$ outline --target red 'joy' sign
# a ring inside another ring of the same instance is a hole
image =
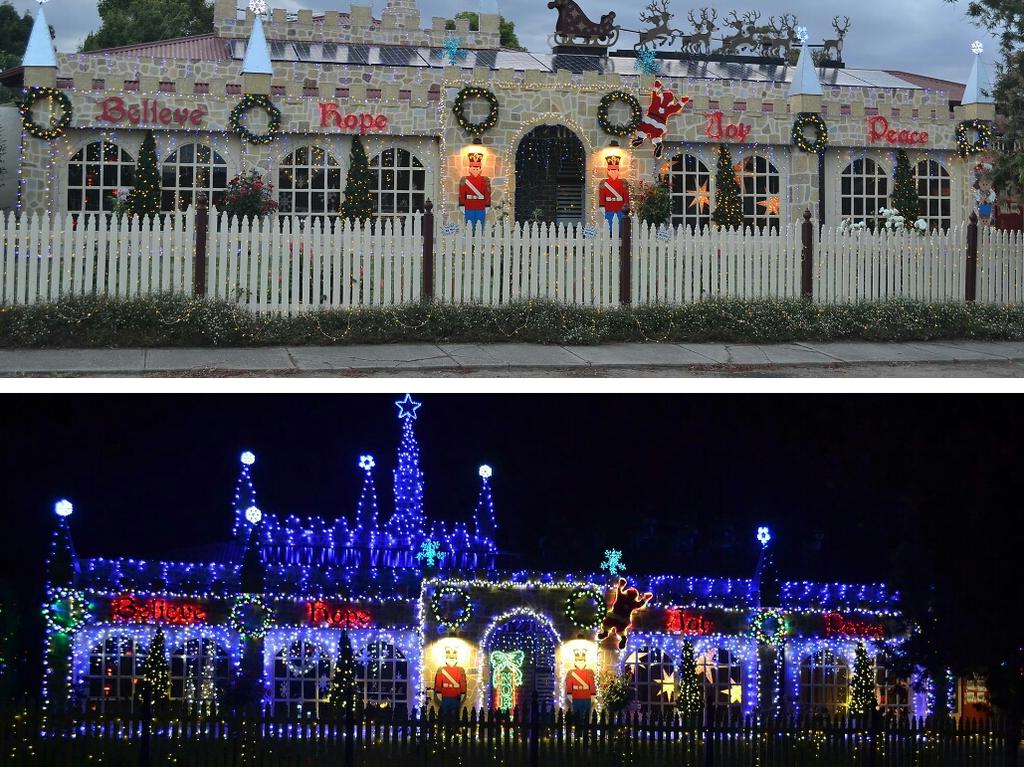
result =
[[[370,131],[382,131],[387,129],[389,119],[383,114],[374,115],[367,113],[351,113],[343,115],[340,110],[338,104],[331,102],[320,102],[320,127],[330,127],[343,128],[349,130],[358,130],[362,135]]]
[[[706,635],[712,633],[714,626],[712,621],[699,613],[671,608],[666,611],[665,630],[671,633]]]
[[[205,108],[171,108],[163,105],[157,100],[143,99],[141,104],[127,104],[121,97],[111,96],[98,103],[101,112],[97,115],[96,120],[118,124],[126,122],[133,125],[144,123],[153,123],[163,125],[175,124],[183,127],[187,123],[198,127],[206,113]]]
[[[724,137],[731,140],[744,141],[753,129],[751,125],[740,123],[728,123],[723,128],[723,112],[715,110],[705,113],[706,120],[705,134],[709,139],[720,140]]]
[[[874,116],[866,119],[869,127],[868,139],[870,144],[879,141],[884,141],[890,144],[905,144],[910,145],[927,143],[929,135],[927,131],[911,131],[904,129],[898,130],[890,128],[887,118],[883,116]]]

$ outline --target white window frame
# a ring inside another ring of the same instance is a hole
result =
[[[678,152],[670,158],[668,175],[669,181],[670,207],[671,222],[674,227],[680,225],[698,230],[711,225],[714,199],[713,182],[713,175],[702,159],[696,155],[685,152]],[[693,195],[703,184],[707,184],[709,203],[702,208],[698,206],[691,207]],[[681,213],[676,214],[677,200],[681,201]],[[693,165],[692,169],[687,166],[692,161]],[[677,178],[679,188],[677,192]]]
[[[341,166],[332,153],[315,143],[297,147],[279,162],[277,185],[279,212],[285,215],[302,216],[309,218],[336,215],[343,199],[344,180]],[[296,199],[305,196],[308,201],[305,210],[296,211]],[[319,194],[319,204],[313,203]]]
[[[426,166],[411,150],[396,146],[391,146],[384,149],[370,160],[371,179],[370,185],[374,200],[375,215],[382,218],[403,216],[423,209],[426,198],[427,181]],[[403,172],[407,174],[409,184],[403,188],[398,185]],[[391,189],[385,188],[385,178],[388,173],[392,174]],[[406,199],[407,210],[399,210],[400,199]],[[389,197],[391,201],[390,210],[384,210],[384,201]],[[416,188],[415,181],[417,174],[422,180],[421,188]],[[407,157],[407,164],[399,162]],[[384,163],[390,157],[390,164]]]
[[[731,714],[742,709],[743,703],[743,663],[735,651],[719,647],[710,647],[697,657],[697,672],[704,688],[705,706],[715,713],[724,710]],[[738,702],[731,702],[732,685],[739,685],[742,699]]]
[[[90,648],[88,666],[84,679],[88,704],[98,704],[99,711],[103,712],[108,704],[121,705],[127,702],[130,708],[134,705],[135,695],[144,654],[148,650],[134,637],[121,634],[113,634],[102,639]],[[101,691],[106,683],[112,684],[112,694],[94,694],[93,687],[97,683]],[[113,671],[108,665],[113,663]],[[125,649],[131,650],[126,654]]]
[[[330,682],[333,672],[333,664],[328,650],[323,646],[306,638],[298,638],[280,649],[273,657],[273,705],[275,714],[283,711],[290,718],[314,718],[319,716],[320,706],[328,698]],[[295,647],[299,648],[297,657],[304,657],[309,653],[313,654],[311,660],[304,662],[300,673],[295,673],[295,667],[288,662],[289,653]]]
[[[675,694],[670,698],[662,693],[658,682],[666,673],[675,674],[677,670],[675,658],[665,650],[652,646],[643,645],[631,649],[624,663],[624,670],[630,677],[634,690],[634,700],[641,711],[651,714],[669,714],[675,710],[676,698]]]
[[[781,175],[778,169],[767,156],[755,153],[744,156],[741,160],[742,174],[739,180],[741,203],[744,215],[744,228],[751,227],[758,229],[766,227],[773,231],[778,231],[783,213],[784,198],[781,192]],[[769,214],[766,207],[757,204],[771,197],[777,197],[781,206],[778,214]]]
[[[218,702],[231,677],[231,663],[229,653],[215,640],[208,637],[185,637],[175,648],[171,654],[170,661],[171,699],[204,704]],[[213,671],[209,681],[213,690],[202,689],[208,683],[204,676],[209,668]],[[186,694],[190,686],[194,692],[190,695]]]
[[[851,160],[839,175],[839,220],[850,219],[852,223],[866,221],[871,229],[875,226],[880,216],[879,209],[888,206],[889,195],[891,191],[891,181],[886,170],[878,160],[870,157],[858,157]],[[873,183],[875,192],[869,195],[866,190]],[[857,201],[861,203],[862,210],[860,214],[856,214]],[[858,180],[861,185],[861,192],[856,194],[855,189]],[[844,191],[844,183],[849,180],[849,191]]]
[[[134,179],[135,161],[131,154],[117,143],[104,137],[98,140],[89,142],[81,147],[70,159],[67,166],[67,185],[65,201],[69,213],[111,213],[117,198],[110,193],[122,188],[131,187]],[[99,207],[95,209],[86,209],[87,192],[97,190],[99,194]],[[94,166],[99,168],[99,184],[87,185],[88,169]],[[81,167],[81,183],[74,184],[71,179],[73,167]],[[114,167],[115,184],[109,184],[105,182],[106,169]],[[95,161],[88,160],[89,150],[98,146],[100,159]],[[70,197],[73,192],[81,193],[81,202],[80,206],[72,206]],[[117,153],[113,160],[107,160],[107,149],[113,149]]]
[[[883,652],[877,652],[872,661],[873,677],[875,681],[875,696],[880,711],[886,715],[904,718],[908,717],[913,693],[910,687],[909,680],[896,676],[891,669],[891,659],[886,657]],[[896,692],[900,689],[905,690],[905,695],[902,701],[896,699]]]
[[[837,714],[846,711],[849,703],[851,670],[845,657],[826,648],[802,658],[798,670],[798,705],[801,712]]]
[[[947,231],[952,224],[952,178],[947,169],[939,160],[929,157],[918,162],[914,167],[914,181],[920,204],[920,214],[928,223],[930,231]]]
[[[167,155],[161,167],[161,210],[165,212],[183,211],[195,203],[195,197],[198,192],[206,192],[209,207],[222,208],[229,177],[227,160],[211,146],[202,142],[190,142],[177,147]],[[191,172],[192,183],[182,183],[182,174],[187,171]],[[192,160],[183,160],[182,155],[186,150],[190,150]],[[206,160],[199,160],[200,152],[209,152]],[[218,175],[223,177],[223,185],[218,184]],[[168,174],[172,175],[173,183],[168,184]],[[200,178],[205,178],[205,183],[200,183]]]
[[[377,704],[384,703],[391,707],[408,707],[410,702],[409,695],[411,681],[409,672],[410,664],[402,651],[393,644],[383,640],[375,640],[364,646],[360,651],[356,659],[356,681],[364,702]],[[372,655],[376,648],[377,652],[376,660]],[[391,691],[385,690],[390,685]]]

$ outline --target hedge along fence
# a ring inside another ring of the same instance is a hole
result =
[[[10,214],[0,220],[0,304],[20,305],[54,301],[69,295],[93,294],[134,297],[169,291],[230,300],[255,313],[294,315],[320,308],[386,307],[431,302],[501,306],[526,300],[545,300],[567,305],[610,308],[617,305],[686,304],[718,298],[761,299],[812,298],[823,305],[900,298],[932,302],[1024,303],[1024,239],[1021,234],[978,227],[976,219],[945,232],[847,232],[815,226],[806,212],[802,223],[757,231],[655,227],[629,216],[611,226],[498,223],[479,227],[439,225],[428,200],[425,212],[355,223],[334,218],[279,215],[258,220],[235,221],[203,207],[144,220],[100,214]]]
[[[843,765],[870,767],[1014,767],[1017,756],[1017,737],[994,720],[935,720],[766,717],[723,719],[711,722],[635,714],[610,717],[602,711],[584,725],[560,710],[531,713],[517,708],[510,712],[464,710],[459,721],[441,721],[431,708],[411,712],[380,710],[355,716],[351,722],[331,713],[305,722],[270,718],[259,713],[218,715],[203,720],[172,717],[84,719],[47,718],[44,736],[42,716],[36,707],[0,713],[0,765],[60,767],[92,763],[145,767],[185,764],[195,767],[294,767],[298,765],[330,765],[356,767],[507,765],[511,767],[683,767],[829,767]]]

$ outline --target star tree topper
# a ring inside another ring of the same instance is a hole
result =
[[[414,401],[410,394],[406,394],[404,399],[394,402],[399,410],[398,418],[401,420],[408,418],[415,420],[417,417],[416,411],[421,407],[422,403]]]
[[[442,557],[440,550],[439,544],[435,541],[427,539],[420,544],[419,552],[415,555],[417,560],[425,560],[429,567],[433,567]]]
[[[604,552],[605,560],[600,564],[601,569],[607,571],[613,578],[625,570],[625,565],[622,561],[622,552],[614,549],[609,549]]]

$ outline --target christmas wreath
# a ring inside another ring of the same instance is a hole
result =
[[[774,646],[780,646],[784,641],[788,633],[788,626],[781,612],[773,607],[760,611],[752,620],[752,633],[758,643]]]
[[[60,588],[51,591],[51,598],[44,608],[44,617],[47,628],[52,632],[66,634],[71,634],[91,617],[88,610],[89,606],[80,592],[73,590]]]
[[[262,638],[273,625],[273,617],[271,611],[261,595],[253,594],[242,594],[236,597],[229,614],[229,626],[244,639],[254,639]]]
[[[964,157],[984,151],[989,146],[992,136],[992,129],[986,122],[979,120],[966,120],[960,122],[955,129],[955,136],[957,147],[957,152],[960,157]],[[968,134],[971,130],[977,133],[977,139],[973,142],[969,140]]]
[[[592,587],[582,586],[573,590],[566,600],[565,615],[568,621],[576,628],[587,631],[597,629],[601,624],[603,616],[602,609],[605,605],[604,598],[599,589]],[[580,605],[583,600],[592,600],[593,606],[589,609]],[[583,617],[579,614],[583,612]]]
[[[63,135],[70,124],[73,113],[71,101],[65,93],[54,88],[34,86],[28,89],[25,96],[18,105],[24,129],[34,137],[46,140],[50,140]],[[36,102],[43,97],[57,102],[60,109],[60,114],[55,123],[52,109],[48,127],[35,122],[32,117],[32,110]]]
[[[468,86],[461,89],[454,100],[452,110],[460,129],[478,139],[482,134],[496,125],[499,111],[499,103],[495,94],[489,90],[474,86]],[[465,102],[470,99],[483,99],[489,103],[489,113],[483,121],[475,123],[469,121],[465,114]]]
[[[431,607],[435,620],[442,626],[451,630],[456,629],[468,621],[472,614],[472,606],[469,596],[463,591],[451,586],[443,586],[435,591],[430,600]]]
[[[615,136],[624,137],[632,133],[639,126],[642,119],[642,110],[639,102],[633,95],[620,91],[613,91],[603,96],[599,104],[597,117],[599,126],[604,132]],[[615,124],[610,122],[608,116],[609,108],[616,102],[621,102],[627,105],[631,112],[630,120],[625,124]]]
[[[801,150],[808,153],[823,153],[827,147],[829,142],[828,128],[823,118],[815,113],[801,113],[794,121],[791,132],[793,143]],[[814,127],[817,135],[813,142],[808,140],[805,134],[806,127]]]
[[[280,131],[281,123],[281,112],[270,100],[269,96],[246,94],[232,110],[229,116],[229,127],[245,141],[252,144],[270,144]],[[261,108],[266,111],[269,119],[267,134],[256,134],[250,131],[243,123],[243,117],[253,108]]]

